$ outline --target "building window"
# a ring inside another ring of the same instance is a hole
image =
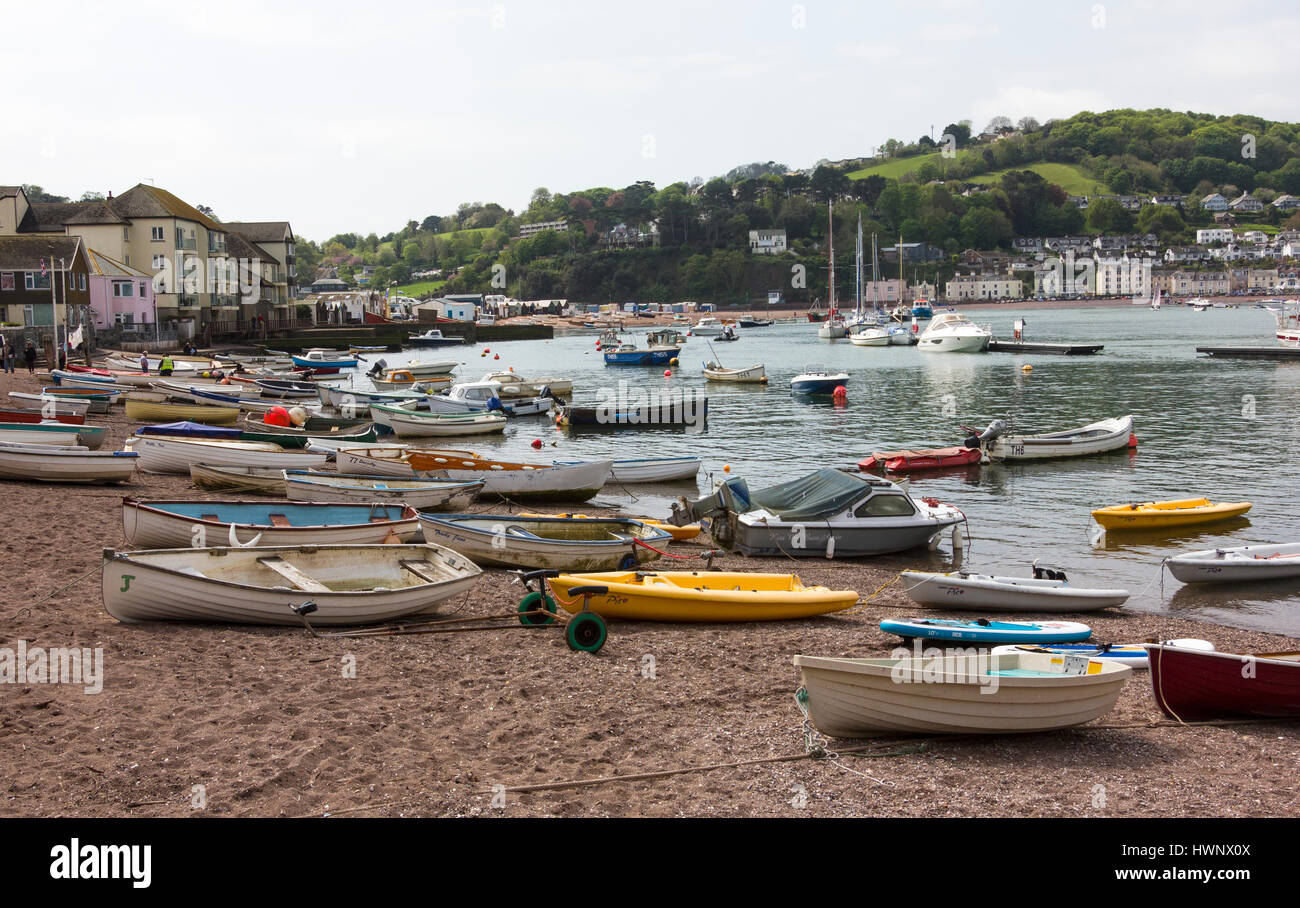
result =
[[[157,269],[161,269],[165,267],[166,255],[154,255],[152,258],[152,268]]]
[[[139,285],[139,295],[143,300],[147,295],[147,284],[142,281]]]
[[[134,296],[134,285],[130,282],[114,282],[113,287],[113,294],[115,298],[128,298]]]
[[[83,273],[79,275],[79,289],[84,292],[87,288],[87,275]]]
[[[0,274],[0,291],[15,291],[15,274],[10,272]]]
[[[163,241],[164,237],[164,228],[160,226],[151,227],[151,241]]]
[[[123,227],[123,242],[129,242],[129,227]]]
[[[42,274],[38,272],[24,272],[24,285],[26,290],[50,289],[50,273]]]

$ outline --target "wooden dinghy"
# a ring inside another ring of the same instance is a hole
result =
[[[802,687],[795,697],[817,731],[836,739],[896,734],[1010,734],[1048,731],[1080,725],[1104,715],[1113,708],[1132,670],[1128,666],[1088,658],[1040,653],[939,655],[937,649],[934,655],[893,658],[842,658],[796,655],[793,661],[802,674]]]
[[[286,470],[282,472],[280,489],[290,500],[322,502],[382,502],[407,504],[418,510],[462,510],[470,505],[483,488],[482,481],[461,481],[398,479],[381,476],[296,470]]]
[[[648,483],[677,481],[695,478],[702,465],[700,458],[692,456],[681,457],[644,458],[619,460],[613,461],[611,481],[625,483]],[[556,466],[570,466],[579,464],[579,461],[553,461]]]
[[[446,449],[411,449],[401,456],[412,469],[433,477],[457,480],[484,480],[483,495],[522,501],[585,501],[595,496],[610,478],[612,470],[612,460],[589,462],[563,466],[495,460],[483,457],[472,452]],[[339,468],[343,470],[345,449],[339,451]]]
[[[1063,571],[1033,566],[1034,577],[995,576],[963,571],[947,573],[905,571],[899,576],[908,594],[918,604],[939,608],[988,612],[1009,611],[1042,612],[1080,612],[1120,606],[1131,596],[1130,592],[1123,589],[1097,589],[1071,586]]]
[[[295,380],[260,378],[254,380],[254,384],[259,388],[264,396],[280,398],[313,398],[318,396],[316,383]]]
[[[504,432],[507,418],[500,413],[488,412],[461,414],[447,414],[416,411],[402,407],[371,403],[370,412],[376,425],[386,428],[400,438],[440,437]]]
[[[1300,718],[1300,652],[1288,652],[1249,654],[1195,650],[1166,643],[1146,645],[1149,655],[1153,691],[1157,705],[1168,717],[1187,722],[1239,717],[1260,718]]]
[[[1133,433],[1133,417],[1129,415],[1100,421],[1073,430],[1037,435],[1001,435],[988,444],[987,451],[993,460],[1015,461],[1075,457],[1102,453],[1128,447]]]
[[[703,374],[706,380],[739,383],[768,383],[764,364],[757,364],[747,367],[736,369],[723,368],[718,362],[710,361],[703,365]]]
[[[126,442],[130,449],[140,454],[140,468],[146,472],[188,474],[192,465],[200,463],[220,467],[276,467],[280,469],[321,468],[327,463],[327,455],[301,451],[288,451],[276,444],[212,439],[150,436],[133,436]]]
[[[1275,545],[1252,545],[1191,552],[1169,558],[1164,562],[1175,578],[1185,583],[1248,582],[1262,580],[1275,580],[1300,577],[1300,542]]]
[[[1187,499],[1111,506],[1091,511],[1092,517],[1107,530],[1134,530],[1173,529],[1205,524],[1240,516],[1250,510],[1252,503],[1246,502],[1215,503],[1205,498]]]
[[[605,618],[682,622],[725,622],[796,619],[846,610],[857,603],[859,596],[854,590],[833,590],[819,586],[805,586],[796,574],[704,572],[628,572],[563,574],[550,580],[551,589],[558,595],[560,604],[570,611],[580,607],[579,601],[569,604],[571,588],[592,585],[608,587],[608,594],[590,596],[590,609]]]
[[[634,515],[629,518],[638,521],[652,527],[662,530],[671,536],[673,542],[682,542],[689,541],[697,537],[704,529],[698,524],[678,526],[656,519]],[[519,512],[520,517],[559,517],[575,519],[604,519],[593,515],[574,513],[566,513],[554,514]]]
[[[123,528],[126,541],[137,548],[159,548],[239,545],[244,546],[311,545],[317,544],[364,545],[409,541],[420,529],[415,509],[401,505],[328,503],[272,503],[220,500],[163,500],[143,501],[129,497],[123,500]]]
[[[419,518],[427,540],[446,546],[465,555],[478,564],[520,568],[583,571],[627,570],[659,558],[658,549],[672,541],[669,534],[634,520],[621,518],[583,519],[492,514],[459,514],[439,515],[421,514]]]
[[[0,478],[46,482],[93,483],[111,483],[131,480],[138,458],[136,454],[129,452],[98,452],[81,445],[26,445],[0,442]]]
[[[383,622],[436,610],[441,601],[468,592],[482,571],[462,555],[435,545],[380,545],[172,549],[131,552],[104,551],[103,600],[108,613],[122,622],[169,620],[300,626],[302,620],[288,607],[310,601],[318,607],[309,619],[313,625],[353,625]]]
[[[52,421],[29,423],[0,423],[0,441],[23,445],[53,445],[72,446],[83,445],[89,448],[97,448],[102,445],[104,428],[100,427],[68,425]]]
[[[111,403],[120,396],[121,392],[115,391],[92,389],[67,389],[55,386],[43,388],[39,399],[53,398],[61,400],[86,402],[89,413],[106,414]]]
[[[129,393],[125,402],[125,412],[128,419],[137,422],[164,422],[187,421],[216,425],[230,425],[235,423],[240,413],[239,406],[222,406],[215,403],[205,404],[177,401],[165,392],[137,392]]]
[[[191,465],[189,471],[192,484],[201,489],[219,491],[234,491],[283,496],[285,491],[282,467],[222,467],[199,463]]]
[[[43,414],[44,418],[57,418],[61,420],[66,417],[79,418],[84,422],[85,416],[91,409],[91,402],[78,400],[62,399],[52,396],[12,391],[8,393],[11,408]],[[108,406],[105,401],[104,409],[98,412],[106,412]]]
[[[65,425],[84,425],[86,416],[55,412],[53,407],[48,415],[43,414],[40,409],[29,409],[13,406],[15,407],[0,407],[0,421],[7,423],[22,423],[33,424],[47,421],[61,423]]]

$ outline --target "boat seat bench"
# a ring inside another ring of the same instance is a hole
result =
[[[257,559],[258,563],[272,570],[303,591],[319,593],[333,592],[331,589],[282,559],[278,556],[269,556]]]

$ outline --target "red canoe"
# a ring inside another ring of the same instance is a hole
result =
[[[17,423],[40,423],[47,418],[41,410],[28,410],[0,408],[0,422]],[[60,423],[80,425],[85,425],[85,417],[76,415],[53,413],[49,418]]]
[[[978,448],[951,447],[936,449],[909,450],[892,452],[876,452],[859,462],[858,467],[862,472],[884,468],[887,472],[904,473],[964,466],[976,463],[980,460],[981,453]]]
[[[1161,644],[1147,644],[1154,695],[1158,706],[1169,717],[1186,721],[1198,721],[1229,717],[1300,718],[1300,652],[1285,653],[1239,654],[1193,650]]]

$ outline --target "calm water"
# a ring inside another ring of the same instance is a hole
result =
[[[708,389],[709,421],[704,433],[660,430],[565,434],[541,416],[514,420],[504,438],[457,440],[462,447],[531,459],[580,459],[699,454],[708,472],[720,476],[724,464],[758,488],[822,467],[852,464],[873,451],[961,444],[962,425],[982,428],[995,417],[1011,418],[1022,432],[1054,431],[1132,413],[1138,449],[1066,462],[984,466],[912,478],[913,493],[942,499],[965,510],[972,530],[963,566],[988,572],[1026,574],[1033,558],[1066,568],[1075,584],[1129,588],[1132,608],[1171,613],[1237,626],[1300,635],[1300,597],[1282,585],[1192,592],[1166,574],[1161,596],[1159,561],[1182,550],[1300,540],[1300,511],[1294,505],[1294,466],[1300,446],[1300,363],[1216,361],[1194,354],[1197,343],[1273,345],[1271,314],[1252,308],[1196,312],[1180,308],[1116,307],[1066,310],[1003,310],[971,314],[976,323],[993,325],[995,336],[1010,338],[1012,321],[1023,315],[1030,340],[1105,343],[1098,357],[1020,356],[1005,354],[922,354],[912,347],[865,348],[818,339],[813,323],[745,330],[736,344],[691,337],[671,378],[662,368],[605,367],[592,332],[495,346],[419,351],[385,355],[393,368],[409,359],[462,359],[459,375],[473,381],[490,369],[512,368],[525,377],[552,375],[573,378],[576,402],[592,404],[626,380],[630,390]],[[1199,497],[1255,502],[1248,517],[1182,536],[1111,535],[1098,541],[1090,509],[1122,502]],[[845,369],[851,376],[844,405],[793,398],[789,378],[811,364]],[[663,515],[674,496],[695,494],[694,483],[632,488],[637,501],[610,487],[599,501],[634,505],[644,514]],[[704,382],[699,368],[717,352],[728,367],[765,363],[768,386],[730,386]],[[950,543],[939,550],[877,560],[881,567],[952,566]],[[546,445],[540,453],[528,446],[537,437]],[[701,473],[700,493],[712,486]]]

